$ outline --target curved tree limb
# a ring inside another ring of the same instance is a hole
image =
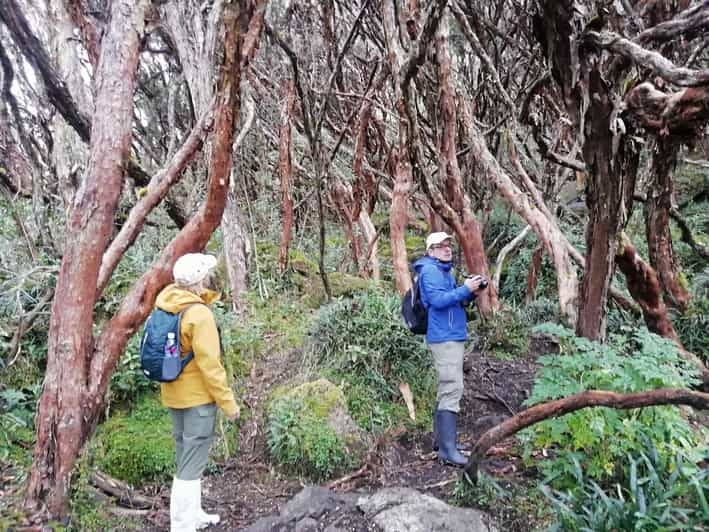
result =
[[[494,285],[498,287],[500,286],[500,281],[504,262],[507,256],[523,243],[528,234],[531,229],[531,225],[527,225],[515,238],[506,245],[503,248],[498,255],[496,262],[495,271],[493,281]]]
[[[706,1],[702,1],[680,13],[672,19],[645,30],[638,34],[635,40],[640,43],[647,43],[652,41],[665,42],[679,36],[688,39],[696,32],[700,32],[706,30],[709,26],[709,11]]]
[[[183,171],[201,147],[205,136],[212,127],[212,105],[208,111],[195,126],[185,142],[173,156],[166,166],[152,177],[148,185],[146,194],[133,208],[117,236],[113,240],[103,256],[97,284],[97,294],[100,295],[108,282],[110,277],[126,251],[133,243],[142,229],[145,219],[167,194],[170,188],[182,175]]]
[[[643,67],[650,69],[664,79],[680,86],[689,87],[695,87],[709,84],[709,69],[697,70],[677,66],[659,53],[646,49],[632,41],[612,32],[602,31],[604,32],[586,32],[585,37],[587,42],[599,48],[609,50],[626,58]]]
[[[681,389],[672,389],[668,388],[625,394],[603,391],[585,391],[557,400],[535,405],[515,415],[484,433],[475,443],[469,462],[463,474],[464,479],[472,484],[476,483],[479,465],[488,450],[497,443],[532,425],[550,418],[555,418],[584,408],[601,406],[619,409],[630,409],[661,405],[688,405],[701,410],[709,410],[709,393],[705,393]]]

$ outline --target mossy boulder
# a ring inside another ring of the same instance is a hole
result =
[[[365,291],[371,287],[371,281],[353,275],[337,272],[328,273],[328,279],[333,297],[353,297],[356,293]],[[321,277],[318,273],[317,275],[306,279],[303,284],[303,294],[302,299],[305,305],[311,308],[317,308],[326,302],[326,295]]]
[[[326,379],[321,379],[289,388],[281,388],[275,391],[267,409],[267,423],[269,448],[274,461],[297,473],[302,474],[318,481],[330,478],[336,474],[355,466],[363,450],[367,448],[369,441],[368,435],[359,429],[348,412],[345,397],[341,389]]]
[[[130,412],[120,412],[115,414],[98,428],[92,447],[92,453],[96,467],[114,477],[134,485],[156,480],[168,480],[174,471],[175,447],[171,432],[171,421],[168,411],[161,405],[153,393],[144,395]]]

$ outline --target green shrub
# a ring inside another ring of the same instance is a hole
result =
[[[158,389],[157,383],[146,378],[141,368],[140,361],[140,343],[142,336],[142,329],[130,338],[111,378],[109,390],[109,404],[113,403],[126,408],[130,407],[137,398],[147,393]]]
[[[40,383],[28,388],[16,389],[7,388],[0,391],[0,461],[28,464],[30,457],[25,448],[33,443],[35,438],[34,429],[34,409],[41,387]]]
[[[529,332],[527,322],[519,312],[513,309],[505,309],[494,312],[488,317],[475,322],[473,329],[477,335],[476,348],[484,352],[503,358],[515,358],[527,353],[529,346]]]
[[[542,462],[540,466],[547,479],[559,487],[575,483],[574,459],[583,462],[589,477],[600,480],[613,478],[620,474],[616,465],[629,453],[648,439],[657,447],[659,453],[671,456],[679,449],[697,458],[703,451],[688,424],[676,407],[670,405],[630,410],[619,410],[607,408],[588,408],[537,424],[520,434],[528,458],[535,447],[555,448],[555,459]],[[556,399],[587,390],[604,390],[622,393],[636,392],[660,388],[686,388],[696,383],[696,369],[679,357],[674,343],[641,329],[626,332],[626,336],[612,335],[606,345],[575,337],[571,330],[555,325],[541,325],[535,331],[556,335],[561,341],[561,355],[539,357],[541,365],[528,405]]]
[[[692,298],[690,306],[684,314],[672,317],[676,331],[686,349],[701,356],[707,362],[709,355],[709,267],[701,273],[694,276],[691,291]]]
[[[395,419],[388,416],[401,414],[405,417],[406,408],[394,409],[384,404],[400,400],[399,383],[405,382],[409,383],[420,411],[430,412],[435,392],[435,374],[423,337],[414,335],[404,326],[400,316],[400,297],[373,289],[349,299],[343,299],[321,308],[310,333],[311,347],[308,354],[311,358],[309,362],[317,369],[344,383],[350,409],[355,415],[355,419],[369,429],[375,424],[380,428],[389,424]],[[366,416],[366,409],[379,412],[373,416]]]
[[[134,409],[129,412],[117,412],[98,428],[93,445],[93,454],[96,466],[110,475],[134,485],[154,480],[168,480],[174,470],[175,452],[174,441],[171,434],[171,422],[169,412],[160,405],[155,395],[147,394],[138,399]]]
[[[542,297],[534,300],[524,306],[520,311],[520,317],[526,321],[530,325],[534,325],[544,323],[554,323],[563,324],[564,320],[561,311],[558,300]]]
[[[563,492],[556,491],[547,486],[542,486],[541,490],[551,501],[556,511],[556,521],[550,530],[584,531],[651,530],[704,530],[703,525],[709,522],[709,505],[706,500],[709,493],[709,470],[700,469],[679,453],[673,459],[647,444],[644,450],[628,453],[623,481],[604,488],[596,482],[584,477],[579,462],[575,461],[574,473],[577,485],[574,489]]]
[[[267,425],[269,449],[275,461],[289,470],[306,476],[315,481],[321,481],[332,477],[335,473],[343,471],[354,463],[356,453],[352,453],[352,442],[343,441],[348,437],[344,434],[339,436],[329,421],[331,411],[338,408],[346,411],[344,397],[338,388],[324,380],[305,384],[273,399],[267,408]]]

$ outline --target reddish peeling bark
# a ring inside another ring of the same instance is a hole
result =
[[[152,177],[147,187],[147,192],[130,212],[128,218],[118,234],[113,240],[103,256],[97,284],[97,296],[102,293],[116,267],[127,250],[135,241],[139,234],[148,215],[166,196],[171,186],[179,180],[188,164],[192,161],[202,146],[204,138],[212,127],[212,108],[200,120],[183,144],[175,153],[166,166]]]
[[[626,236],[622,235],[617,249],[616,262],[619,268],[625,276],[629,292],[641,307],[646,324],[650,331],[673,340],[683,349],[681,342],[675,331],[662,298],[662,293],[659,280],[654,269],[639,257],[633,245]]]
[[[677,92],[664,92],[658,89],[650,82],[644,82],[632,89],[625,97],[625,102],[628,112],[646,128],[663,134],[694,135],[706,122],[709,118],[709,86],[685,88]]]
[[[392,262],[396,289],[403,293],[411,287],[411,278],[405,244],[405,231],[408,218],[408,199],[412,186],[412,164],[411,141],[414,145],[414,150],[421,151],[420,142],[413,141],[416,134],[415,114],[410,111],[411,95],[410,83],[425,59],[425,54],[442,16],[445,0],[435,0],[430,6],[420,34],[416,40],[411,42],[408,54],[404,51],[400,39],[403,35],[395,15],[393,5],[382,4],[382,19],[387,49],[387,59],[391,70],[395,96],[395,106],[397,110],[399,136],[395,159],[395,182],[390,213],[390,234],[392,250]],[[419,154],[420,164],[424,165],[424,160]]]
[[[463,106],[465,113],[465,121],[468,125],[468,139],[471,155],[480,169],[490,180],[516,213],[530,225],[551,259],[556,271],[560,310],[571,324],[575,324],[577,319],[576,308],[578,293],[578,280],[576,272],[571,262],[573,248],[555,220],[544,213],[546,209],[531,201],[529,196],[520,189],[500,165],[488,148],[482,134],[472,121],[471,114],[468,106]]]
[[[69,0],[65,0],[63,4],[73,23],[79,30],[82,42],[87,53],[90,62],[95,68],[98,62],[100,50],[100,41],[99,34],[103,27],[97,31],[97,27],[95,23],[90,22],[87,15],[88,7],[85,1]],[[95,17],[95,20],[100,20],[104,17]]]
[[[93,120],[89,159],[83,184],[78,191],[69,221],[68,235],[55,292],[49,331],[46,375],[37,413],[37,436],[33,456],[33,464],[27,489],[27,504],[34,509],[39,509],[44,503],[50,516],[62,518],[66,515],[70,476],[77,456],[87,437],[91,426],[91,418],[86,416],[85,394],[90,373],[88,354],[94,350],[93,328],[93,305],[97,298],[97,279],[102,257],[110,238],[114,214],[123,185],[123,168],[130,151],[133,107],[133,96],[146,3],[124,0],[113,3],[111,13],[111,22],[104,40],[96,80],[96,113]]]
[[[477,474],[479,465],[488,450],[497,443],[536,423],[561,416],[584,408],[601,406],[619,409],[629,409],[642,408],[659,405],[688,405],[700,410],[709,409],[709,394],[681,389],[659,389],[625,394],[603,391],[585,391],[564,398],[533,406],[515,415],[484,433],[476,442],[464,474],[465,478],[472,483],[477,482]]]
[[[373,99],[371,95],[379,91],[389,76],[389,70],[386,65],[382,65],[376,78],[369,89],[360,109],[357,123],[355,145],[353,159],[353,171],[355,179],[354,192],[353,218],[359,219],[359,227],[366,240],[368,253],[360,267],[360,274],[366,278],[371,271],[372,279],[380,280],[380,273],[377,242],[378,236],[370,215],[377,197],[376,184],[371,172],[362,170],[365,151],[369,137],[368,133],[372,112]]]
[[[669,223],[674,187],[671,172],[675,165],[679,147],[679,143],[670,137],[658,136],[653,154],[648,194],[645,209],[646,233],[650,263],[658,274],[665,294],[665,298],[667,302],[681,311],[686,310],[690,300],[690,296],[686,288],[679,279],[680,269],[674,252]]]
[[[456,230],[458,240],[469,272],[482,275],[490,279],[489,268],[482,237],[482,229],[474,215],[468,195],[464,191],[463,181],[457,159],[456,140],[456,132],[457,116],[451,76],[451,58],[449,48],[449,18],[445,15],[436,33],[436,58],[438,65],[440,115],[441,119],[440,158],[439,174],[445,183],[445,199],[451,208],[439,212],[446,222]],[[499,307],[497,288],[493,282],[489,282],[487,289],[478,295],[478,306],[482,314],[486,315]],[[458,219],[454,220],[448,218],[453,212]]]
[[[288,262],[288,252],[292,235],[292,231],[294,220],[294,211],[291,187],[292,172],[291,153],[291,131],[295,102],[295,84],[291,78],[286,88],[286,95],[284,104],[281,114],[281,124],[279,136],[279,171],[281,179],[281,190],[282,202],[281,206],[282,216],[282,226],[279,250],[279,262],[282,273],[286,270]]]
[[[405,235],[408,219],[408,199],[412,186],[412,172],[405,135],[400,134],[400,139],[397,154],[395,180],[389,217],[390,235],[392,250],[392,265],[396,287],[399,292],[403,294],[410,288],[412,283],[405,242]],[[405,127],[402,123],[400,119],[400,128]]]
[[[239,111],[240,49],[250,16],[250,8],[236,3],[226,4],[224,10],[225,48],[215,111],[214,147],[210,164],[207,197],[202,208],[166,248],[153,267],[136,282],[123,301],[117,313],[104,327],[99,337],[94,340],[92,316],[101,257],[111,233],[115,208],[121,190],[124,166],[130,147],[133,91],[145,2],[135,4],[125,0],[114,3],[110,27],[103,40],[97,76],[97,113],[92,124],[91,151],[85,183],[79,192],[70,220],[70,235],[58,279],[49,335],[46,378],[37,416],[37,438],[26,498],[27,507],[38,511],[46,509],[39,517],[60,519],[65,517],[70,475],[80,450],[95,428],[113,370],[127,342],[148,315],[159,290],[170,281],[173,263],[182,254],[203,249],[220,220],[227,197],[234,127]]]
[[[530,268],[528,273],[526,287],[525,304],[529,304],[536,299],[536,294],[538,275],[541,270],[543,253],[543,247],[541,243],[535,248],[530,261]]]
[[[359,242],[354,230],[354,226],[360,214],[355,212],[355,200],[350,186],[345,184],[338,180],[333,183],[332,190],[333,199],[338,210],[345,221],[345,229],[347,237],[349,241],[352,254],[352,259],[356,269],[359,270],[360,266],[360,247]]]
[[[613,97],[606,82],[595,67],[588,76],[590,101],[585,117],[585,137],[583,152],[588,174],[587,178],[586,201],[589,212],[589,220],[586,235],[586,266],[581,287],[579,315],[576,332],[579,336],[600,340],[605,337],[606,302],[613,272],[617,237],[626,222],[632,201],[638,162],[638,152],[624,140],[625,133],[615,132],[621,138],[614,139],[615,124]]]
[[[551,72],[562,93],[566,110],[579,135],[587,174],[586,202],[590,211],[586,234],[587,251],[584,276],[579,299],[579,313],[576,329],[577,334],[593,339],[603,339],[605,331],[606,302],[614,269],[616,239],[626,220],[632,203],[632,195],[637,171],[638,155],[629,139],[632,134],[632,125],[626,117],[617,116],[614,99],[614,79],[605,79],[603,73],[607,66],[602,57],[579,52],[577,31],[587,25],[584,11],[578,9],[574,0],[543,1],[538,34],[542,45],[551,62]]]

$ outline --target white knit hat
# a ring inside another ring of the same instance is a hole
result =
[[[217,260],[215,256],[197,253],[190,253],[182,256],[177,260],[173,268],[173,276],[176,284],[183,286],[190,286],[195,284],[205,278],[210,271],[216,266]]]
[[[444,232],[434,232],[429,235],[426,239],[426,248],[427,252],[431,246],[439,244],[447,240],[452,240],[453,237]]]

